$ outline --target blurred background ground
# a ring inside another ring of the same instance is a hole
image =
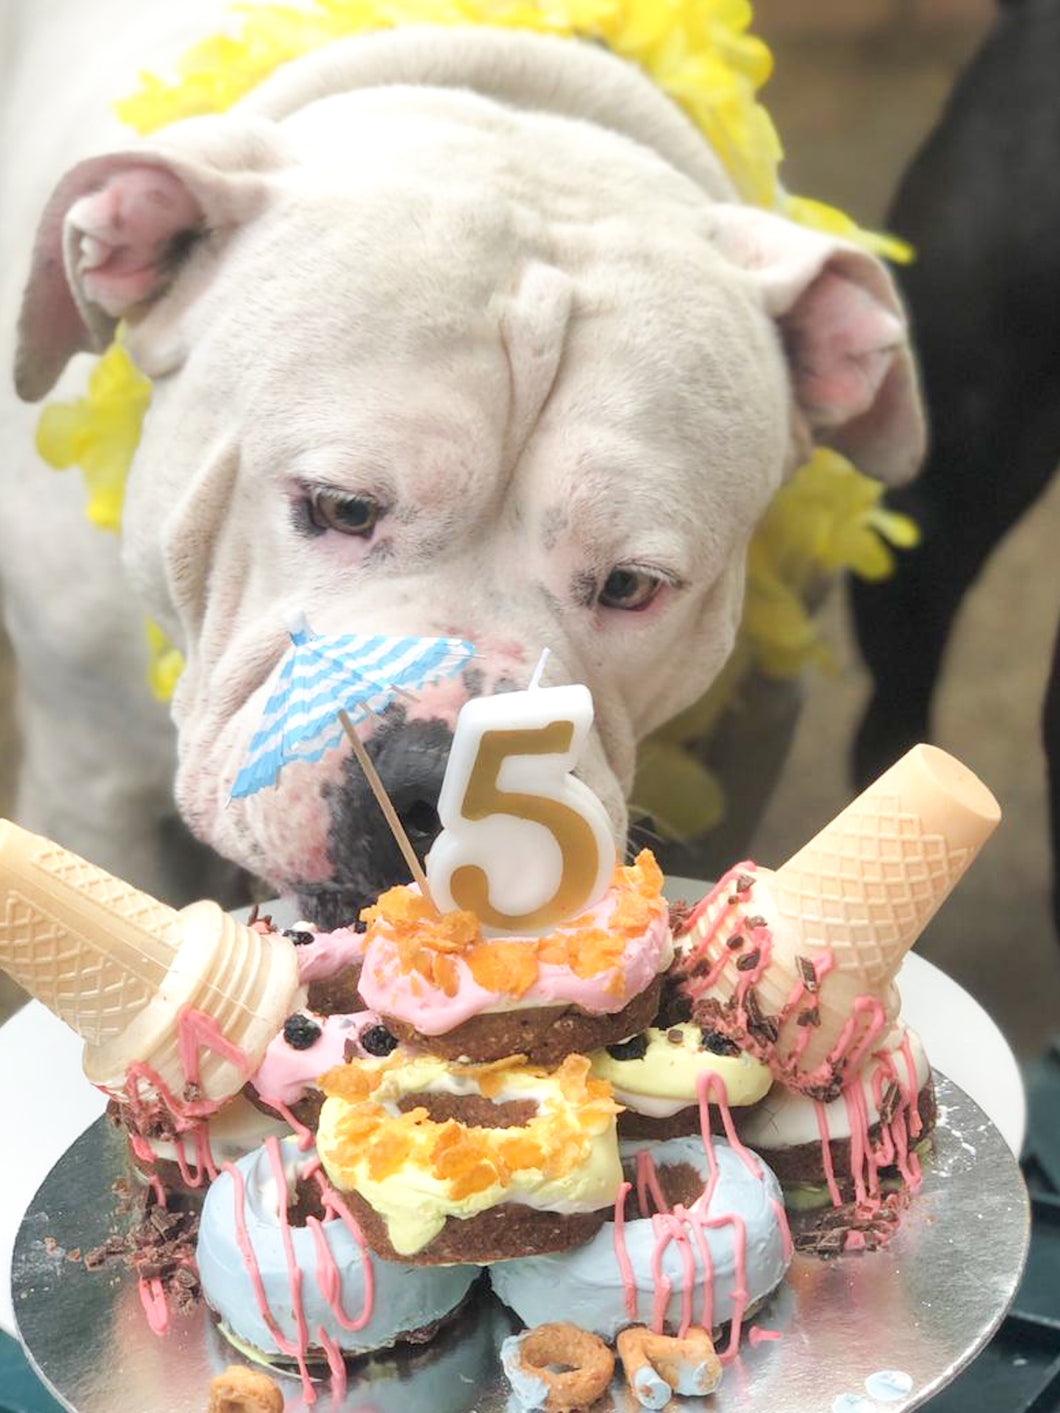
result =
[[[1038,721],[1059,603],[1054,548],[1060,540],[1060,480],[1003,545],[966,602],[950,654],[937,710],[936,741],[970,763],[994,789],[1005,811],[1004,825],[920,944],[921,951],[955,977],[992,1012],[1021,1056],[1035,1056],[1060,1022],[1060,948],[1050,920],[1044,773]],[[756,28],[774,47],[777,69],[764,94],[789,153],[783,174],[790,189],[837,203],[865,224],[879,224],[900,174],[938,115],[955,75],[991,22],[993,5],[981,0],[759,0]],[[867,690],[851,641],[841,594],[835,594],[824,615],[840,663],[837,677],[812,681],[791,761],[757,839],[755,854],[763,863],[780,863],[849,798],[846,751]],[[9,805],[15,753],[10,725],[11,668],[0,652],[0,808]],[[0,976],[0,1019],[15,1002]]]

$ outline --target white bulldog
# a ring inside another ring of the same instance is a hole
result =
[[[167,723],[142,686],[142,611],[155,615],[187,657],[172,709],[177,738],[176,804],[195,836],[334,923],[404,871],[354,760],[343,750],[284,771],[277,789],[227,802],[296,612],[318,630],[466,636],[479,656],[462,677],[389,710],[368,746],[416,843],[429,844],[454,716],[469,694],[524,686],[543,647],[552,651],[548,681],[584,681],[596,699],[596,729],[579,773],[604,801],[621,841],[637,741],[700,696],[725,662],[740,618],[747,540],[773,492],[819,438],[891,482],[909,477],[922,455],[923,431],[903,317],[884,267],[859,249],[741,204],[715,156],[682,113],[633,67],[590,44],[499,30],[412,27],[343,41],[289,64],[224,116],[188,120],[75,165],[59,183],[41,218],[22,304],[15,380],[23,400],[46,396],[74,353],[104,346],[122,318],[132,358],[154,381],[153,401],[127,492],[122,559],[138,599],[122,588],[113,545],[82,522],[72,487],[31,461],[31,421],[8,412],[1,543],[8,624],[20,658],[25,754],[19,812],[27,822],[162,890],[156,826],[169,811]],[[3,271],[25,268],[7,249]]]

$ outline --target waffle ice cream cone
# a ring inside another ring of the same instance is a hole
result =
[[[871,1050],[872,1034],[887,1034],[901,1004],[893,980],[901,962],[999,822],[1000,809],[992,794],[971,771],[939,748],[920,745],[912,749],[776,872],[761,868],[718,892],[697,922],[691,944],[712,962],[711,983],[702,994],[720,1008],[720,1027],[768,1055],[779,1075],[794,1087],[834,1089],[844,1070]],[[756,950],[760,963],[746,965]]]
[[[180,1099],[195,1069],[201,1097],[219,1103],[235,1094],[258,1065],[268,1044],[298,1002],[297,956],[291,941],[275,934],[264,935],[233,920],[212,902],[200,902],[177,912],[46,839],[0,819],[0,967],[85,1039],[84,1070],[92,1083],[120,1092],[131,1066],[146,1066]],[[213,1026],[227,1044],[210,1049]],[[243,1053],[239,1062],[230,1047]]]

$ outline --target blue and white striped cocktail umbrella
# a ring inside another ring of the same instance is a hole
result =
[[[354,724],[381,713],[397,696],[409,697],[431,684],[455,675],[475,656],[473,645],[460,638],[393,637],[357,634],[314,635],[303,620],[290,634],[292,644],[282,658],[276,681],[231,792],[231,798],[243,798],[276,783],[283,766],[296,761],[313,763],[339,744],[345,732],[340,711]]]

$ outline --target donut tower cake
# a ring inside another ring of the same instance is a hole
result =
[[[602,805],[570,773],[593,718],[586,689],[566,686],[471,701],[460,716],[439,809],[444,829],[428,860],[429,894],[416,885],[394,887],[338,932],[237,923],[206,902],[176,913],[47,841],[0,822],[0,965],[85,1038],[85,1074],[109,1095],[150,1205],[202,1205],[196,1253],[182,1257],[236,1348],[298,1372],[307,1405],[321,1369],[341,1397],[349,1358],[437,1337],[487,1270],[495,1294],[528,1328],[504,1341],[499,1355],[521,1407],[586,1408],[608,1387],[617,1355],[633,1397],[646,1408],[713,1390],[751,1320],[783,1278],[794,1249],[785,1206],[843,1208],[843,1220],[794,1232],[798,1244],[826,1255],[878,1244],[915,1187],[935,1112],[929,1067],[918,1039],[902,1025],[894,977],[902,958],[999,819],[996,802],[970,772],[939,751],[918,746],[776,873],[741,863],[672,930],[659,869],[649,852],[620,865]],[[169,1323],[164,1278],[140,1278],[145,1314],[160,1335]],[[755,1325],[751,1342],[777,1334]]]

